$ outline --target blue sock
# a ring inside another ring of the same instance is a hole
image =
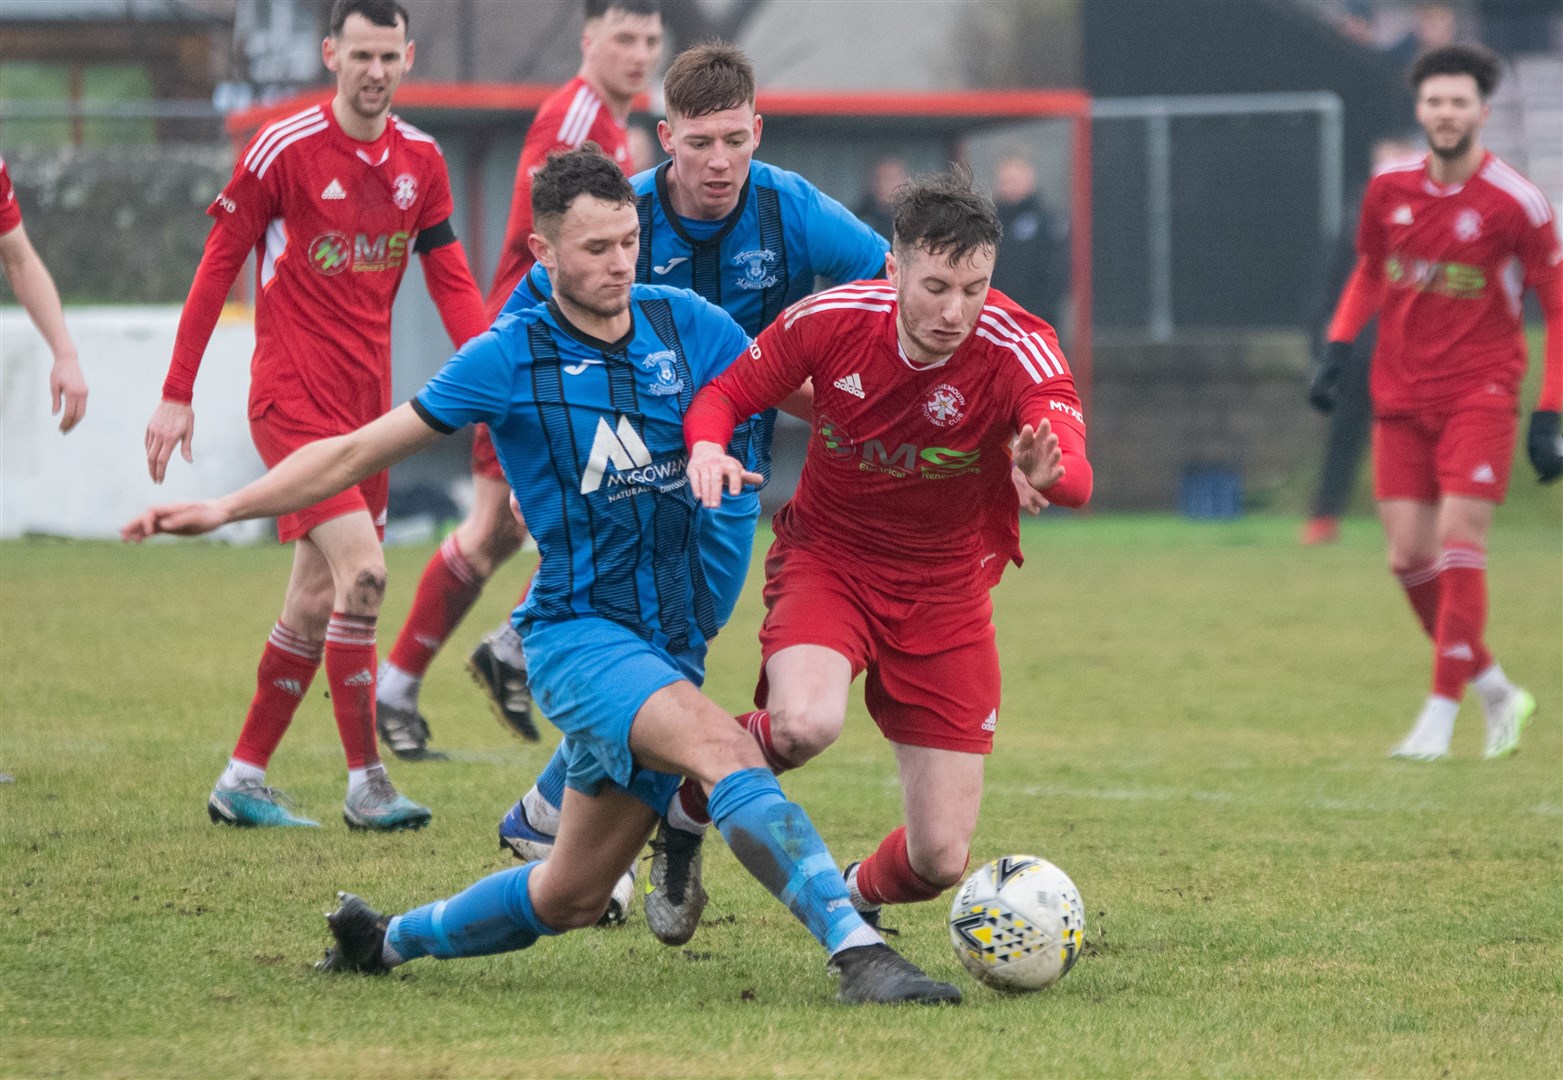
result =
[[[835,953],[851,935],[866,943],[880,941],[852,907],[846,885],[823,841],[801,807],[786,799],[773,773],[763,768],[751,768],[731,774],[716,784],[709,796],[710,815],[730,848],[741,864],[792,912],[827,950]]]
[[[387,931],[388,944],[404,961],[430,955],[440,959],[486,955],[528,948],[541,936],[552,936],[559,933],[540,921],[533,910],[527,883],[535,862],[501,871],[482,879],[454,897],[417,908],[390,920]]]
[[[562,806],[566,781],[566,762],[564,754],[565,745],[562,741],[534,782],[541,796],[552,806],[558,808]]]

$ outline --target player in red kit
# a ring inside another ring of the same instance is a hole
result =
[[[1365,194],[1358,236],[1359,261],[1337,308],[1324,357],[1309,392],[1316,406],[1331,406],[1338,372],[1365,323],[1377,312],[1380,328],[1371,373],[1374,424],[1375,492],[1388,543],[1390,565],[1434,647],[1433,687],[1410,733],[1391,753],[1396,757],[1433,761],[1447,755],[1461,698],[1469,682],[1478,690],[1486,720],[1485,757],[1498,758],[1513,751],[1537,705],[1532,695],[1511,683],[1484,645],[1486,543],[1496,506],[1504,499],[1517,430],[1518,395],[1528,360],[1520,304],[1523,287],[1535,288],[1547,321],[1544,384],[1529,426],[1528,455],[1543,483],[1563,475],[1558,413],[1563,403],[1563,258],[1551,208],[1541,192],[1507,164],[1484,149],[1479,136],[1500,71],[1496,56],[1479,47],[1455,45],[1428,52],[1412,68],[1416,113],[1432,151],[1422,160],[1385,169],[1373,178]]]
[[[814,429],[796,495],[773,519],[777,538],[767,557],[759,711],[741,718],[776,771],[797,767],[829,746],[843,730],[849,685],[863,671],[868,712],[896,750],[906,820],[873,853],[845,871],[853,903],[866,914],[885,904],[931,899],[960,879],[977,819],[985,756],[992,748],[1000,707],[1000,672],[989,592],[1008,561],[1019,562],[1017,497],[1011,483],[1011,455],[1032,489],[1054,504],[1082,507],[1093,487],[1080,400],[1052,327],[988,287],[1001,232],[994,205],[962,175],[917,179],[896,193],[888,282],[863,282],[824,291],[789,307],[735,364],[698,395],[684,423],[692,491],[708,507],[752,476],[723,451],[735,423],[782,400],[809,379],[814,387]],[[703,820],[698,792],[685,784],[669,819]]]
[[[29,239],[4,160],[0,158],[0,267],[16,298],[47,343],[53,356],[49,382],[53,413],[58,414],[63,410],[59,430],[68,433],[85,415],[88,390],[80,368],[75,347],[67,330],[58,292],[52,278]]]
[[[552,154],[594,142],[626,172],[631,171],[629,135],[626,124],[634,96],[644,91],[660,59],[663,37],[659,5],[653,0],[586,0],[581,46],[582,62],[578,75],[542,104],[528,131],[519,160],[504,244],[488,299],[488,316],[496,316],[534,261],[527,241],[532,232],[531,181]],[[492,573],[518,551],[526,535],[509,508],[510,491],[484,425],[475,428],[472,463],[475,496],[470,512],[425,566],[409,615],[379,675],[378,725],[381,738],[400,758],[425,759],[444,756],[428,750],[429,728],[418,707],[422,678],[444,642],[471,609]],[[502,635],[483,641],[467,664],[502,724],[529,742],[540,737],[531,713],[524,661],[513,639]]]
[[[393,93],[414,59],[406,11],[391,0],[337,0],[322,57],[338,81],[335,98],[263,128],[245,149],[230,182],[207,211],[215,220],[178,329],[172,363],[146,437],[149,471],[158,483],[176,446],[189,462],[194,423],[191,401],[196,371],[225,297],[251,249],[257,256],[256,338],[248,413],[255,445],[269,467],[305,443],[352,431],[388,411],[391,403],[390,322],[393,301],[412,252],[420,253],[428,286],[456,346],[487,329],[481,298],[449,221],[453,208],[443,157],[433,139],[390,114]],[[351,827],[374,829],[420,828],[432,814],[396,792],[378,759],[374,728],[375,625],[385,586],[382,538],[388,486],[383,472],[332,498],[278,518],[279,540],[294,543],[294,566],[281,613],[262,654],[254,696],[233,756],[208,800],[213,821],[250,826],[314,825],[290,813],[265,781],[265,769],[323,660],[333,709],[350,770],[344,816]]]

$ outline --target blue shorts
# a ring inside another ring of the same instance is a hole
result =
[[[747,578],[761,506],[758,491],[747,491],[737,496],[724,495],[718,509],[702,509],[699,539],[702,566],[715,601],[718,626],[725,626],[732,614]]]
[[[660,649],[620,624],[601,618],[583,617],[568,621],[526,623],[522,633],[530,685],[541,712],[567,736],[560,746],[566,760],[566,785],[584,794],[596,795],[605,782],[619,787],[661,815],[683,778],[637,766],[628,743],[635,714],[655,692],[678,681],[703,682],[704,647],[675,655]]]

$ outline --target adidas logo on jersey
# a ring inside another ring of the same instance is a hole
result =
[[[1394,225],[1409,225],[1413,223],[1413,214],[1411,208],[1407,205],[1402,204],[1394,213],[1391,220]]]
[[[865,395],[859,374],[855,372],[847,376],[838,379],[832,384],[837,388],[855,396],[860,399],[864,399]]]
[[[1476,468],[1471,475],[1471,480],[1476,483],[1489,484],[1496,482],[1496,474],[1490,464],[1484,463]]]
[[[346,200],[347,193],[337,178],[333,178],[327,186],[322,192],[320,197],[324,200]]]

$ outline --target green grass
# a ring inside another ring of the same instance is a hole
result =
[[[942,901],[893,912],[905,953],[968,991],[960,1010],[870,1010],[835,1006],[818,950],[717,842],[707,848],[707,924],[686,949],[657,946],[637,914],[623,930],[578,932],[521,954],[451,963],[421,961],[384,980],[315,976],[334,889],[352,888],[392,911],[447,894],[502,865],[492,827],[548,751],[509,739],[481,706],[459,659],[504,609],[522,572],[509,570],[431,672],[424,703],[451,763],[391,764],[398,784],[437,811],[428,831],[391,837],[349,834],[337,816],[344,769],[327,702],[313,690],[269,774],[326,826],[317,832],[245,833],[208,825],[203,800],[233,741],[287,570],[287,552],[185,543],[134,548],[45,542],[0,544],[0,766],[18,777],[0,790],[0,1074],[8,1076],[1254,1076],[1556,1076],[1563,1072],[1563,690],[1560,496],[1516,475],[1516,513],[1504,512],[1492,544],[1490,643],[1511,674],[1536,692],[1542,711],[1516,757],[1482,762],[1479,711],[1468,701],[1451,761],[1428,766],[1386,760],[1425,693],[1430,654],[1384,565],[1377,526],[1352,519],[1338,547],[1297,549],[1295,519],[1197,525],[1160,517],[1046,521],[1027,527],[1028,566],[1008,574],[996,597],[1007,688],[973,860],[1019,851],[1046,855],[1072,874],[1088,904],[1087,955],[1063,983],[1041,995],[1005,999],[970,982],[948,948]],[[891,753],[857,705],[840,745],[786,781],[841,858],[860,856],[900,819]],[[753,589],[713,653],[711,693],[736,711],[751,691],[760,600]],[[388,626],[398,625],[428,548],[393,550]]]

